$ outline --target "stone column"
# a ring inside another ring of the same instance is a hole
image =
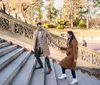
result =
[[[9,24],[10,24],[9,30],[14,33],[14,22],[11,20],[9,20]]]

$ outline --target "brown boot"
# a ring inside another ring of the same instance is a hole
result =
[[[48,72],[47,70],[46,74],[50,74],[52,70],[53,69],[48,69]]]

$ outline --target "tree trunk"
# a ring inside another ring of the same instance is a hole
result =
[[[89,16],[87,14],[86,25],[87,29],[89,29]]]
[[[73,28],[73,18],[72,7],[72,0],[70,0],[70,16],[71,28]]]

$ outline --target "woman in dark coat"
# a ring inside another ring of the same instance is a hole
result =
[[[73,84],[78,83],[78,80],[76,79],[76,75],[75,71],[77,59],[78,51],[78,42],[74,35],[72,31],[68,31],[67,34],[68,39],[67,42],[67,48],[63,47],[60,47],[61,50],[66,50],[66,55],[67,55],[60,63],[60,64],[62,68],[62,73],[64,74],[60,75],[62,76],[58,78],[61,79],[63,79],[67,77],[65,73],[65,69],[71,69],[71,74],[72,72],[73,79],[72,83],[69,84]]]

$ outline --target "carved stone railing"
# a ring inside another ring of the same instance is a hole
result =
[[[8,29],[15,33],[20,33],[18,34],[22,35],[26,37],[33,38],[33,32],[36,27],[28,24],[19,20],[16,19],[11,16],[10,16],[6,14],[4,14],[0,12],[0,28],[7,29]]]
[[[8,29],[15,33],[20,33],[18,34],[22,35],[26,37],[33,38],[33,34],[36,27],[33,26],[23,22],[12,17],[8,15],[1,13],[0,14],[0,28]],[[79,58],[82,60],[87,62],[88,63],[95,64],[93,65],[100,66],[100,54],[94,51],[82,46],[79,46]],[[63,38],[51,33],[51,34],[54,39],[56,43],[62,46],[66,46],[66,39]],[[51,47],[55,47],[50,41],[49,44]]]
[[[51,33],[52,36],[56,43],[64,47],[66,47],[66,39],[63,38]],[[51,42],[49,42],[49,44],[50,46],[55,47],[55,45]]]
[[[7,29],[11,30],[12,32],[17,33],[26,37],[28,37],[32,39],[33,37],[34,29],[35,31],[36,27],[28,24],[19,20],[16,19],[11,16],[10,16],[6,14],[4,14],[0,12],[0,28]],[[65,42],[66,44],[65,39],[59,37],[58,39],[58,36],[57,36],[53,34],[52,35],[56,42],[63,46],[64,46]],[[52,43],[48,42],[50,43],[50,46],[55,47]]]
[[[82,46],[79,46],[79,58],[84,61],[88,62],[97,66],[100,66],[100,53],[98,53],[95,51]]]

